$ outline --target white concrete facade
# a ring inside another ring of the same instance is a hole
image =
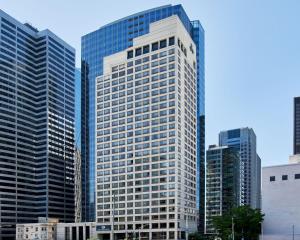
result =
[[[96,226],[95,222],[83,222],[81,223],[61,223],[57,224],[57,240],[87,240],[92,239],[96,237]]]
[[[263,240],[292,240],[290,239],[299,240],[300,238],[300,186],[300,164],[288,164],[286,165],[282,165],[266,167],[263,167],[262,172],[262,211],[265,215],[263,226]],[[294,239],[293,236],[293,226],[294,228]]]
[[[57,224],[59,220],[54,218],[48,218],[50,219],[43,218],[39,218],[37,223],[21,224],[17,224],[16,227],[16,240],[31,240],[35,239],[44,240],[57,240],[56,235],[57,231]]]
[[[296,163],[300,163],[300,154],[295,154],[297,155],[293,155],[289,156],[289,163],[292,164]]]
[[[110,235],[110,239],[122,239],[139,235],[140,239],[186,239],[188,232],[195,232],[197,228],[196,218],[197,214],[196,209],[196,101],[197,97],[196,88],[196,49],[195,44],[177,16],[173,16],[151,24],[149,34],[133,39],[133,47],[127,49],[104,59],[104,74],[96,79],[96,94],[97,98],[96,109],[96,153],[97,157],[96,170],[96,209],[98,237],[105,233]]]

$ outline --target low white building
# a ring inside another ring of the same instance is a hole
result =
[[[290,164],[266,167],[263,167],[262,172],[262,211],[265,215],[263,226],[263,233],[262,240],[300,240],[300,163],[293,163],[295,164]]]
[[[96,223],[94,222],[84,222],[80,223],[59,223],[57,226],[57,240],[87,240],[95,238],[97,234],[96,233]]]
[[[50,218],[48,219],[43,217],[39,217],[38,219],[38,223],[21,224],[17,224],[16,229],[16,240],[24,240],[28,239],[33,240],[56,240],[56,230],[57,224],[59,220],[55,218]]]
[[[59,219],[53,218],[48,218],[50,219],[40,217],[38,219],[38,223],[17,224],[16,229],[16,240],[76,240],[87,240],[92,239],[96,237],[96,223],[92,222],[72,223],[59,223]]]

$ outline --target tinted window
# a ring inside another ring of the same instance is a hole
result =
[[[270,176],[270,182],[275,181],[275,176]]]
[[[127,59],[133,58],[133,50],[129,51],[127,53]]]
[[[169,46],[174,45],[175,41],[175,37],[170,37],[169,40]]]
[[[288,175],[282,175],[282,180],[288,180]]]
[[[141,48],[137,48],[135,51],[135,56],[140,56],[142,53],[142,49]]]
[[[295,179],[300,179],[300,174],[295,174]]]
[[[166,40],[162,40],[161,42],[160,40],[160,48],[165,48],[167,45],[167,41]]]
[[[143,47],[143,54],[149,53],[149,45],[147,45]]]
[[[155,43],[152,43],[152,51],[154,51],[158,50],[158,45],[159,47],[158,42]]]

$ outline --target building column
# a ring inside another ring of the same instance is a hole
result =
[[[80,227],[76,226],[76,240],[79,240],[79,228]]]
[[[72,238],[73,240],[72,232],[72,228],[71,227],[67,227],[65,228],[69,228],[70,233],[69,231],[70,235],[69,236],[71,240]]]
[[[83,239],[86,240],[86,224],[85,224],[81,227],[83,227]]]

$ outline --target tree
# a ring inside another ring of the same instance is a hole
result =
[[[232,229],[232,220],[234,224],[234,228],[235,240],[241,240],[239,239],[250,240],[257,240],[261,231],[261,223],[263,222],[264,214],[262,214],[260,209],[253,209],[249,206],[245,205],[247,206],[242,206],[234,208],[229,212],[222,215],[223,216],[218,216],[213,218],[213,224],[218,233],[217,235],[224,240],[231,239]]]
[[[195,232],[194,233],[190,233],[188,236],[188,240],[204,240],[204,238],[199,234],[201,233]]]

